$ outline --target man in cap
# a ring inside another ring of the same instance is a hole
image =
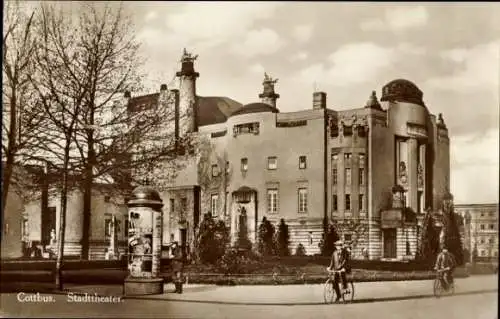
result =
[[[456,265],[454,256],[450,253],[445,245],[441,245],[442,249],[437,258],[436,263],[434,268],[436,271],[443,270],[442,284],[444,289],[447,290],[449,285],[453,285],[453,271]]]
[[[333,283],[334,289],[336,293],[336,302],[341,299],[341,293],[338,285],[339,277],[342,283],[342,287],[344,291],[347,289],[347,283],[345,270],[346,260],[345,255],[342,250],[343,246],[342,241],[338,240],[340,241],[335,242],[335,246],[334,250],[332,254],[330,265],[327,269],[329,271],[335,271]]]

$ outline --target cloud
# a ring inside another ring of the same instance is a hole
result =
[[[421,27],[426,25],[428,21],[428,13],[425,7],[421,6],[414,7],[404,7],[387,9],[383,18],[377,18],[368,20],[361,23],[360,28],[364,31],[370,31],[393,30],[395,31]]]
[[[421,55],[425,55],[427,51],[426,50],[424,47],[420,47],[408,42],[402,42],[404,43],[400,43],[397,48],[399,52],[406,54]]]
[[[395,56],[396,50],[391,48],[385,48],[370,42],[363,42],[361,43],[352,43],[341,47],[330,55],[327,59],[329,63],[318,63],[301,70],[299,76],[308,83],[317,81],[326,82],[331,85],[338,86],[347,86],[368,81],[376,76],[381,70],[390,65],[393,61]]]
[[[166,25],[168,29],[165,33],[170,41],[179,41],[197,47],[211,47],[232,41],[236,41],[251,29],[255,21],[260,20],[267,19],[273,16],[275,10],[282,4],[278,3],[225,2],[198,2],[184,4],[179,12],[168,14],[166,18]]]
[[[265,70],[265,68],[259,63],[258,63],[251,65],[249,68],[250,72],[257,74],[264,74]]]
[[[312,24],[304,24],[306,25],[302,25],[296,26],[293,30],[293,35],[296,40],[301,43],[304,43],[308,41],[312,37],[314,28]]]
[[[457,48],[440,53],[441,58],[457,63],[457,71],[452,74],[430,79],[427,83],[431,87],[444,90],[464,90],[469,91],[482,90],[486,90],[498,93],[500,62],[500,39],[486,44],[482,44],[468,49],[462,48]]]
[[[289,59],[291,62],[302,61],[307,59],[309,55],[308,54],[307,52],[301,51],[291,56]]]
[[[498,127],[489,130],[482,134],[472,134],[454,137],[451,138],[450,153],[451,151],[451,189],[455,197],[456,203],[479,203],[498,202],[498,195],[499,187],[497,178],[499,171],[499,136],[500,132]]]
[[[156,11],[150,11],[145,17],[145,21],[151,21],[157,18],[158,16],[158,12]]]
[[[242,42],[234,43],[232,46],[232,51],[237,54],[247,57],[251,57],[259,55],[267,55],[275,53],[278,50],[284,45],[284,40],[282,40],[278,34],[273,30],[265,28],[266,29],[253,30],[249,31],[245,36]]]

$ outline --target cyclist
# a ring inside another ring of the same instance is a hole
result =
[[[327,268],[328,271],[335,271],[334,278],[332,283],[337,297],[336,298],[335,302],[339,301],[341,297],[341,294],[338,283],[340,278],[342,283],[342,287],[345,292],[347,289],[347,283],[345,269],[347,261],[345,251],[343,251],[343,244],[340,240],[335,243],[335,247],[332,255],[330,264]]]
[[[438,271],[439,270],[443,270],[442,283],[444,289],[448,291],[448,284],[451,285],[453,284],[453,271],[456,265],[455,259],[452,253],[449,252],[446,246],[442,245],[442,251],[438,254],[434,269],[434,270]]]

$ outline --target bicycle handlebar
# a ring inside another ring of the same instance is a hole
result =
[[[450,267],[445,267],[447,268],[435,269],[438,273],[440,272],[449,271],[450,269]]]
[[[332,273],[336,273],[345,272],[345,269],[337,270],[335,270],[327,269],[327,272]]]

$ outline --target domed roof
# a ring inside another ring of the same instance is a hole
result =
[[[157,191],[153,187],[147,186],[139,186],[133,190],[132,195],[127,204],[130,207],[142,206],[151,207],[159,207],[163,206],[161,197]]]
[[[395,101],[412,103],[426,107],[423,101],[423,93],[415,84],[410,81],[403,79],[397,79],[388,83],[383,87],[381,101]]]
[[[266,112],[279,113],[278,109],[270,105],[265,103],[258,102],[256,103],[252,103],[245,105],[241,108],[232,113],[231,116],[246,114]]]

